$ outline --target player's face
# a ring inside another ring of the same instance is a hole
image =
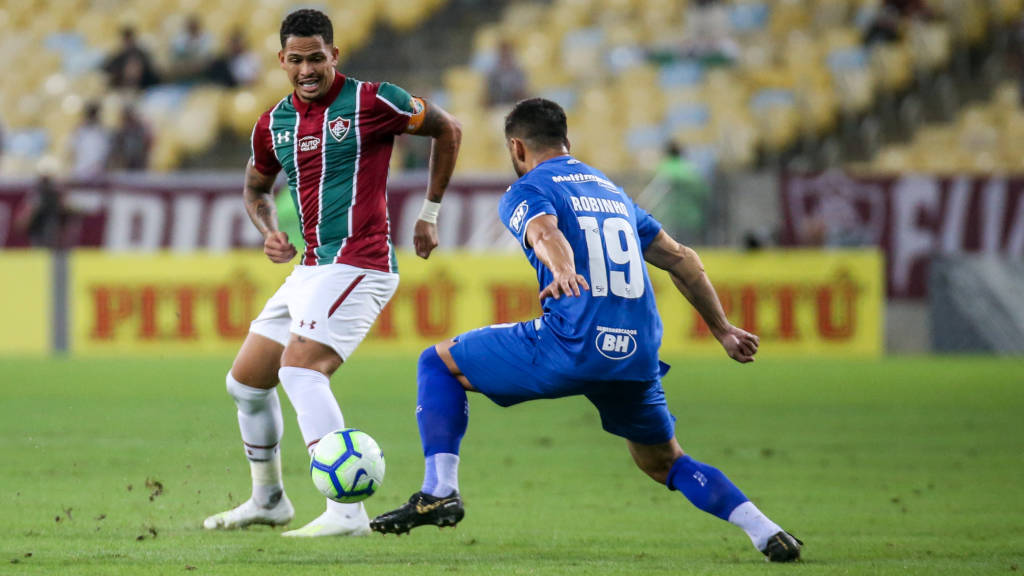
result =
[[[329,91],[333,83],[338,55],[338,49],[325,43],[320,35],[306,37],[300,36],[288,36],[284,47],[279,53],[279,60],[282,68],[288,75],[290,81],[300,99],[307,102],[320,98]]]

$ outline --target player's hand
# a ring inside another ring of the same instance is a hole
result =
[[[729,357],[740,363],[746,363],[753,362],[759,345],[759,337],[756,335],[731,325],[720,335],[716,336]]]
[[[265,238],[264,247],[264,252],[271,261],[275,263],[286,263],[293,259],[297,253],[295,246],[290,243],[286,232],[280,231],[274,231]]]
[[[414,236],[413,241],[416,254],[423,259],[427,259],[431,253],[438,245],[437,228],[435,224],[422,220],[417,220],[414,227]]]
[[[566,273],[564,274],[557,274],[551,283],[544,288],[539,294],[539,298],[541,302],[548,297],[552,297],[558,300],[563,295],[572,297],[573,296],[577,297],[581,295],[581,289],[587,292],[590,288],[585,278],[581,275],[574,273]]]

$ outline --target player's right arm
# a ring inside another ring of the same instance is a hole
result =
[[[530,220],[525,231],[525,238],[527,245],[532,246],[536,256],[551,272],[553,276],[552,282],[541,290],[538,298],[542,301],[549,296],[558,299],[563,295],[580,297],[581,290],[589,290],[589,286],[585,278],[576,272],[573,249],[557,225],[557,218],[550,214],[542,214]]]
[[[264,238],[264,252],[270,260],[276,263],[287,263],[297,254],[296,248],[290,243],[286,233],[279,230],[275,203],[272,193],[277,174],[281,168],[273,149],[273,142],[270,130],[270,112],[261,116],[254,127],[251,138],[251,157],[246,167],[243,194],[247,212],[251,220]]]
[[[675,241],[661,229],[647,247],[644,253],[645,260],[655,266],[668,272],[676,288],[694,307],[705,321],[713,334],[731,358],[742,363],[752,362],[759,346],[759,337],[732,325],[728,320],[717,294],[705,272],[702,261],[694,250]]]
[[[278,229],[278,225],[276,207],[272,193],[275,177],[264,174],[254,167],[251,159],[246,168],[243,194],[247,212],[251,220],[264,238],[264,251],[270,260],[276,263],[287,263],[297,254],[296,248],[290,243],[286,233]]]

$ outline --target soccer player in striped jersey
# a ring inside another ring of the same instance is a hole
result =
[[[388,83],[363,82],[336,72],[339,49],[333,45],[333,24],[323,12],[305,9],[290,13],[281,24],[279,62],[295,89],[259,118],[252,133],[252,156],[245,170],[244,197],[251,220],[264,236],[264,252],[273,263],[288,263],[298,254],[292,240],[278,228],[272,189],[277,173],[284,169],[300,222],[305,247],[297,266],[254,321],[226,379],[228,392],[235,400],[242,439],[252,474],[253,496],[238,507],[205,519],[205,529],[234,529],[254,524],[285,525],[295,514],[282,486],[279,446],[283,425],[276,385],[280,382],[295,408],[301,433],[309,451],[326,433],[346,426],[328,379],[360,343],[399,284],[386,201],[388,167],[395,135],[409,133],[433,138],[426,198],[414,230],[415,251],[425,259],[437,245],[436,220],[442,197],[453,171],[462,137],[459,123],[441,108]],[[365,534],[370,531],[364,505],[328,502],[325,512],[309,524],[282,535],[304,537]]]

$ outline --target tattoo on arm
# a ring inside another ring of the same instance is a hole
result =
[[[435,105],[430,103],[425,103],[426,108],[424,118],[416,134],[426,136],[437,137],[441,135],[447,124],[445,113]]]
[[[258,230],[265,236],[269,233],[277,230],[277,216],[272,194],[274,178],[261,173],[250,164],[246,169],[245,181],[243,193],[249,217]]]

